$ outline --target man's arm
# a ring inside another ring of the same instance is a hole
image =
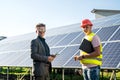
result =
[[[31,57],[34,61],[35,60],[43,62],[49,62],[53,61],[55,57],[49,56],[42,56],[38,54],[38,43],[34,40],[32,40],[31,43]]]
[[[34,60],[45,62],[49,61],[48,60],[48,57],[46,56],[42,56],[38,54],[38,47],[39,49],[38,43],[34,40],[32,40],[31,43],[31,58]]]
[[[96,35],[93,37],[92,44],[94,48],[94,52],[84,55],[82,55],[78,57],[79,59],[80,60],[84,58],[93,58],[99,56],[100,56],[101,52],[100,50],[100,46],[101,42],[100,44],[100,38]]]
[[[80,57],[85,58],[93,58],[99,56],[100,56],[101,52],[100,51],[100,46],[94,48],[94,52],[93,52],[89,54],[83,55]]]

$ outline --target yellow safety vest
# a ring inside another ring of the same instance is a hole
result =
[[[101,53],[100,56],[95,57],[97,58],[85,58],[79,61],[83,64],[91,64],[98,65],[102,65],[102,44],[100,44],[100,49]],[[84,39],[85,39],[89,42],[87,43],[91,43],[93,38],[95,35],[95,33],[90,33],[90,34],[84,37]],[[80,56],[81,55],[85,55],[90,53],[84,50],[79,49],[81,50]],[[81,44],[84,42],[84,47],[82,48],[87,50],[88,49],[88,45],[86,45],[86,41],[83,40],[83,42]],[[93,47],[93,49],[94,49],[94,48]]]

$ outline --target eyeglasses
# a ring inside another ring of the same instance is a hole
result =
[[[40,32],[38,33],[45,33],[47,31],[42,29],[38,31]]]

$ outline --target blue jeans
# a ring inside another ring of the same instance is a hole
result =
[[[99,80],[100,78],[100,66],[94,66],[96,67],[87,68],[83,69],[83,74],[84,80]]]

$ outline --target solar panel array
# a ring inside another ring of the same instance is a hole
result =
[[[120,57],[119,53],[120,49],[120,36],[117,36],[120,31],[118,30],[120,30],[120,26],[113,26],[109,27],[105,27],[101,28],[93,29],[93,33],[94,32],[100,37],[103,44],[104,49],[103,50],[103,63],[102,68],[110,68],[112,69],[117,68],[117,67],[120,63]],[[73,57],[75,56],[73,55],[79,55],[79,47],[80,41],[81,41],[83,36],[85,35],[80,31],[78,35],[79,36],[75,36],[77,37],[72,40],[68,42],[70,43],[65,46],[63,44],[62,48],[63,47],[65,48],[59,53],[62,55],[58,55],[58,56],[53,62],[54,67],[58,67],[61,68],[61,66],[66,68],[70,67],[68,68],[77,68],[81,67],[81,65],[78,61],[76,62]],[[59,49],[60,46],[61,48],[61,45],[56,45],[55,47],[57,47]],[[61,43],[61,42],[63,43],[62,41],[58,42]],[[74,34],[73,32],[72,34]],[[51,49],[52,51],[52,48]]]
[[[80,65],[79,61],[74,61],[73,57],[80,54],[79,51],[79,46],[81,41],[84,36],[84,34],[80,28],[80,24],[73,24],[75,25],[71,25],[57,29],[48,30],[48,33],[45,34],[47,34],[46,39],[47,42],[50,47],[50,53],[52,54],[59,53],[59,55],[57,55],[55,59],[52,63],[53,67],[56,68],[81,68],[81,63]],[[94,23],[93,30],[100,38],[102,42],[103,46],[103,63],[102,68],[119,69],[120,69],[120,53],[119,55],[120,49],[120,14],[116,15],[115,15],[108,17],[95,20],[91,21]],[[32,67],[32,61],[30,57],[30,44],[31,40],[35,38],[37,36],[33,33],[28,34],[24,35],[8,38],[4,40],[0,41],[0,66],[15,66],[28,67]],[[56,34],[53,34],[54,33]]]

